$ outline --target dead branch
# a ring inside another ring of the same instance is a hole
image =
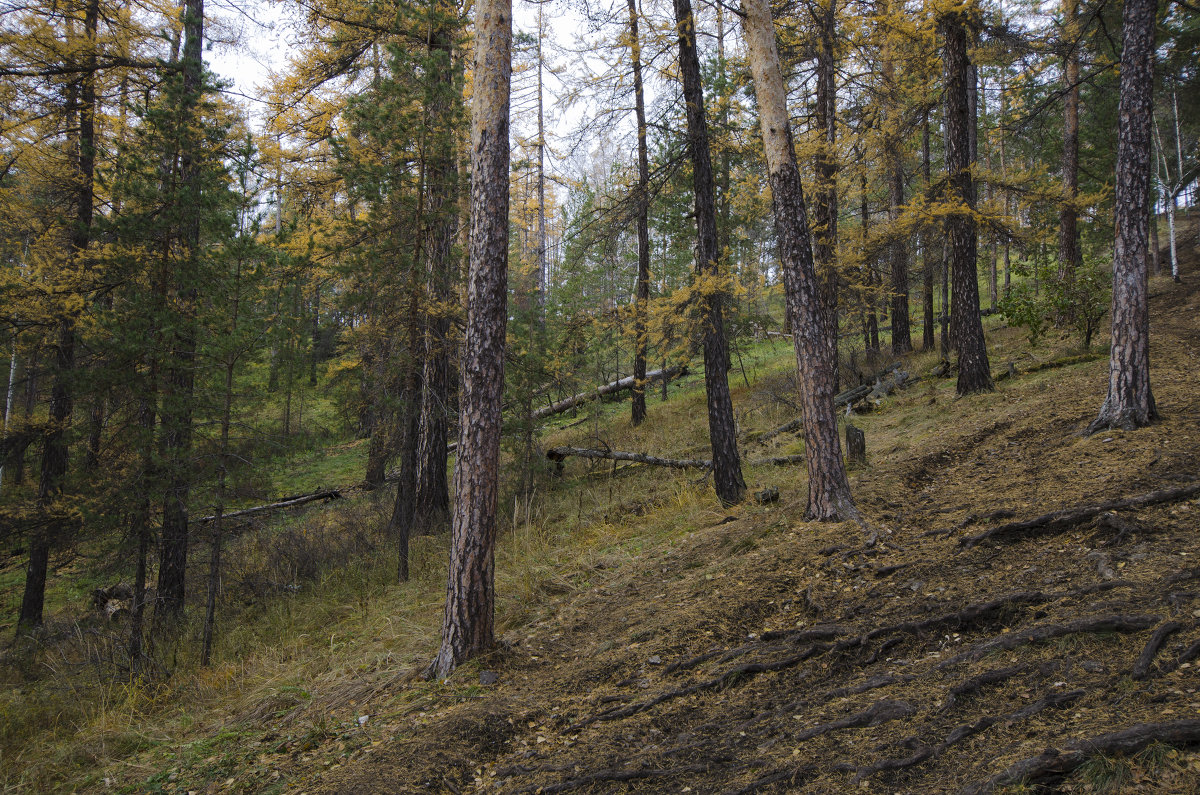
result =
[[[271,503],[221,514],[222,519],[238,519],[269,512],[298,506],[313,502],[341,499],[342,495],[339,489],[323,489],[308,494],[293,496]],[[217,519],[217,515],[202,516],[195,520],[199,524],[211,523]]]
[[[620,393],[633,388],[635,380],[632,375],[552,403],[533,412],[531,417],[535,420],[540,420],[569,410],[589,401]],[[685,376],[688,372],[687,366],[675,366],[649,372],[643,381],[648,384],[664,378],[668,379]]]
[[[1186,486],[1156,491],[1130,498],[1095,505],[1078,507],[1046,514],[1031,519],[1004,524],[979,534],[960,539],[960,547],[971,548],[984,541],[1005,541],[1022,539],[1073,527],[1109,511],[1129,510],[1185,500],[1200,494],[1200,483],[1193,483]]]

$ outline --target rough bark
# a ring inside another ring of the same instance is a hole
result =
[[[441,644],[429,672],[439,678],[447,677],[460,663],[489,649],[494,644],[494,549],[496,528],[507,293],[509,180],[509,124],[512,22],[511,0],[483,0],[476,6],[474,75],[476,80],[472,99],[471,174],[471,217],[465,343],[462,357],[459,437],[454,475],[455,497],[452,517],[450,562]]]
[[[710,437],[714,463],[714,485],[719,500],[726,506],[742,501],[745,489],[736,442],[736,429],[728,380],[728,348],[724,324],[726,290],[713,282],[721,278],[717,233],[714,186],[700,67],[696,44],[695,21],[690,0],[673,0],[678,36],[679,62],[687,111],[688,149],[693,168],[694,201],[697,232],[696,268],[698,277],[707,283],[701,298],[706,390]]]
[[[953,286],[950,336],[957,353],[959,370],[957,389],[959,396],[994,389],[981,321],[977,269],[977,227],[975,217],[975,188],[973,176],[975,120],[971,100],[975,93],[974,74],[968,53],[970,15],[976,11],[972,5],[965,10],[957,10],[942,16],[941,23],[944,35],[946,157],[948,200],[959,207],[947,220]]]
[[[649,177],[647,133],[637,6],[636,0],[628,0],[630,46],[634,83],[634,92],[638,147],[638,179],[635,198],[638,262],[638,272],[634,313],[635,350],[634,355],[634,384],[632,388],[631,422],[636,427],[646,419],[646,356],[647,352],[646,317],[650,288],[650,249],[648,227],[648,189]]]
[[[808,461],[809,489],[806,517],[822,520],[836,520],[857,516],[841,455],[834,404],[834,371],[836,364],[827,341],[827,331],[813,261],[801,182],[795,155],[771,13],[766,0],[743,0],[743,20],[773,200],[776,230],[784,280],[787,311],[791,315],[805,433],[805,453]]]
[[[429,38],[430,76],[428,115],[434,134],[426,175],[428,195],[427,212],[432,220],[424,247],[431,305],[426,324],[423,381],[421,396],[417,476],[414,501],[414,532],[428,532],[448,524],[449,500],[447,477],[448,422],[451,415],[453,380],[451,365],[453,343],[450,332],[457,264],[453,246],[456,233],[459,184],[456,150],[460,68],[453,55],[457,12],[443,3],[435,12],[437,19]]]
[[[836,69],[835,50],[836,0],[821,0],[817,7],[819,26],[819,45],[817,50],[815,127],[821,137],[815,161],[816,185],[815,189],[813,243],[814,264],[820,285],[833,361],[838,361],[838,275],[836,257],[838,238],[837,218],[838,204],[836,173]],[[835,367],[835,392],[837,372]]]
[[[934,259],[931,255],[932,226],[926,223],[921,232],[921,243],[923,266],[922,308],[923,312],[923,351],[933,351],[936,345],[934,303],[934,280],[935,276]],[[922,131],[922,174],[925,197],[927,201],[932,201],[930,144],[930,126],[927,112]]]
[[[1088,426],[1087,434],[1105,428],[1132,429],[1150,424],[1159,417],[1150,388],[1148,284],[1147,271],[1154,42],[1157,0],[1127,0],[1123,12],[1123,42],[1120,70],[1119,120],[1115,196],[1116,218],[1111,315],[1112,333],[1108,394],[1096,420]]]

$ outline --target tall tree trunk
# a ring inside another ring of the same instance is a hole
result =
[[[472,103],[472,147],[471,224],[465,347],[463,352],[459,436],[454,474],[455,496],[447,593],[440,649],[429,670],[432,675],[442,679],[467,659],[488,649],[494,644],[494,549],[496,530],[507,292],[509,176],[509,102],[511,75],[511,0],[483,0],[476,6],[474,88]]]
[[[693,167],[694,200],[698,239],[696,260],[697,278],[709,283],[700,302],[704,337],[705,381],[716,493],[723,506],[741,502],[745,489],[736,442],[736,431],[728,380],[728,350],[723,318],[726,290],[714,282],[722,277],[718,250],[713,179],[699,61],[696,46],[695,22],[690,0],[675,0],[674,5],[678,34],[679,62],[687,111],[688,147]]]
[[[17,623],[17,634],[28,632],[41,625],[43,618],[44,597],[50,550],[55,538],[65,531],[71,521],[54,502],[60,495],[69,464],[67,427],[70,423],[73,407],[76,334],[74,309],[70,309],[58,320],[54,374],[47,430],[43,437],[43,455],[37,502],[38,511],[44,516],[31,532],[29,557],[24,590]],[[71,105],[78,99],[78,133],[75,166],[75,217],[70,239],[70,269],[74,272],[83,271],[91,238],[94,203],[96,81],[96,39],[99,15],[99,0],[89,0],[84,10],[85,68],[76,85],[67,95]],[[68,119],[77,109],[69,108]]]
[[[836,143],[836,63],[835,58],[836,0],[821,0],[818,4],[819,32],[816,69],[816,103],[814,125],[820,137],[815,161],[816,183],[815,220],[813,253],[826,319],[826,326],[834,363],[834,390],[837,388],[838,332],[838,275],[836,259],[838,236],[837,222]]]
[[[1064,107],[1062,166],[1063,193],[1060,213],[1058,279],[1065,284],[1071,284],[1082,261],[1077,210],[1079,147],[1079,91],[1081,34],[1078,13],[1078,0],[1063,0],[1064,29],[1063,38],[1068,49],[1063,63]],[[1069,323],[1070,317],[1062,317],[1060,321]]]
[[[786,101],[786,93],[776,48],[774,28],[767,0],[743,0],[744,27],[758,107],[770,182],[788,313],[793,316],[793,341],[796,354],[809,480],[806,517],[819,520],[839,520],[857,516],[841,455],[834,404],[833,370],[836,364],[831,355],[818,283],[814,266],[801,182],[794,150]]]
[[[935,275],[934,258],[930,255],[932,224],[924,223],[921,230],[921,246],[923,265],[923,283],[922,298],[923,320],[923,351],[933,351],[936,345],[934,301],[934,281]],[[922,166],[923,192],[927,202],[932,202],[931,162],[930,149],[930,127],[927,110],[922,130]]]
[[[953,285],[951,324],[951,337],[957,353],[959,370],[957,392],[962,395],[994,389],[980,314],[977,267],[977,230],[975,218],[975,189],[972,174],[976,121],[972,109],[972,98],[975,94],[974,71],[968,57],[968,14],[977,14],[977,9],[971,4],[965,10],[946,14],[941,21],[946,40],[944,45],[946,150],[948,199],[959,206],[948,219]]]
[[[177,210],[183,215],[181,235],[182,257],[176,277],[178,326],[169,339],[170,364],[165,373],[166,384],[161,411],[161,422],[167,469],[165,486],[155,622],[159,631],[167,632],[181,617],[184,608],[188,538],[188,502],[190,490],[195,351],[197,340],[195,311],[197,297],[196,266],[200,256],[200,163],[194,123],[202,87],[203,0],[186,0],[184,8],[183,85],[181,118],[183,144],[180,159],[180,195],[184,204]]]
[[[447,477],[447,439],[454,381],[450,362],[452,353],[451,320],[456,297],[454,287],[457,277],[457,263],[453,247],[458,228],[459,181],[457,162],[459,84],[460,64],[454,59],[453,43],[457,28],[457,12],[452,3],[441,0],[434,4],[435,19],[428,44],[431,74],[428,88],[427,112],[431,128],[436,131],[432,141],[426,179],[428,189],[427,212],[430,222],[425,250],[431,309],[426,325],[426,333],[416,489],[414,504],[414,532],[428,532],[448,525],[449,499]]]
[[[637,0],[628,0],[631,60],[633,68],[635,105],[638,146],[638,180],[635,197],[638,256],[638,272],[634,313],[635,354],[634,359],[634,372],[635,382],[632,392],[631,422],[636,427],[646,419],[645,381],[647,366],[647,342],[646,319],[650,289],[650,251],[648,227],[648,189],[649,177],[647,131],[638,21]]]
[[[1088,427],[1089,434],[1106,427],[1131,429],[1151,424],[1158,416],[1149,380],[1149,327],[1147,261],[1153,77],[1156,0],[1126,0],[1123,11],[1123,42],[1120,69],[1119,117],[1115,198],[1116,213],[1112,302],[1112,337],[1108,393],[1097,418]]]

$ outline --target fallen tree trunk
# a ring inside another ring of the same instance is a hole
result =
[[[232,519],[243,518],[282,509],[294,507],[317,501],[327,501],[339,499],[343,496],[339,489],[323,489],[308,494],[292,496],[276,502],[225,513],[221,515],[223,519]],[[201,524],[208,523],[216,520],[217,515],[202,516],[195,520]]]
[[[680,469],[698,468],[712,469],[712,461],[708,459],[675,459],[663,458],[641,453],[613,450],[606,450],[561,446],[546,450],[546,457],[557,464],[561,464],[566,458],[571,456],[592,459],[622,461]],[[766,465],[784,466],[805,463],[804,453],[785,456],[760,458],[747,461],[751,466]]]
[[[533,420],[540,420],[569,410],[589,401],[615,394],[631,389],[634,385],[635,380],[633,376],[629,376],[552,403],[533,412],[532,416]],[[657,370],[647,373],[645,381],[649,383],[665,378],[669,379],[685,375],[689,372],[686,366],[676,366]]]
[[[552,448],[546,451],[547,458],[556,463],[560,463],[566,458],[572,456],[593,459],[624,461],[681,469],[696,468],[708,469],[712,467],[712,460],[692,459],[669,459],[652,456],[646,454],[621,451],[579,448],[563,446]]]
[[[981,533],[961,539],[959,543],[962,547],[971,548],[984,541],[994,541],[1033,536],[1075,526],[1109,511],[1128,510],[1189,499],[1200,494],[1200,482],[1181,487],[1156,491],[1130,498],[1095,505],[1078,507],[1046,514],[1026,520],[1001,525]]]

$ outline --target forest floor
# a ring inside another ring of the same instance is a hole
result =
[[[795,482],[776,505],[745,504],[598,577],[589,589],[562,596],[555,611],[520,633],[510,633],[493,657],[456,675],[463,703],[372,728],[372,742],[310,779],[309,792],[940,792],[1033,791],[1032,784],[1055,784],[1063,792],[1200,792],[1200,658],[1200,489],[1160,504],[970,540],[1007,522],[1200,482],[1200,293],[1194,277],[1181,286],[1157,279],[1152,286],[1153,386],[1163,421],[1146,430],[1080,435],[1102,403],[1106,358],[1007,379],[995,394],[950,402],[918,384],[875,416],[876,427],[925,435],[902,450],[868,429],[870,466],[855,473],[854,492],[871,528],[801,522],[805,485]]]
[[[1178,489],[1200,483],[1200,271],[1195,250],[1187,250],[1181,284],[1152,279],[1152,386],[1163,420],[1145,430],[1080,435],[1103,402],[1107,356],[1078,356],[1064,339],[1031,350],[1019,329],[998,329],[989,338],[994,373],[1011,372],[993,393],[955,400],[953,379],[927,375],[937,357],[917,354],[905,366],[922,380],[850,420],[866,432],[869,465],[852,470],[852,488],[867,525],[803,522],[806,485],[801,467],[747,466],[750,491],[775,486],[781,499],[722,510],[695,473],[568,462],[561,486],[548,485],[543,515],[514,504],[511,528],[539,526],[536,539],[510,528],[497,555],[499,648],[438,683],[419,676],[436,648],[445,558],[423,552],[445,539],[417,539],[419,590],[364,591],[359,604],[331,607],[284,647],[198,674],[170,702],[129,708],[129,720],[105,734],[99,720],[70,790],[104,792],[220,793],[711,792],[884,793],[999,792],[1200,792],[1200,488],[1159,497],[1160,502],[1023,527],[1008,525],[1052,512]],[[627,416],[554,430],[546,444],[609,445],[681,457],[703,448],[703,391],[694,386],[650,408],[655,433],[628,429]],[[797,452],[802,444],[793,433],[757,442],[762,433],[794,417],[785,369],[748,375],[735,391],[745,458]],[[348,500],[312,512],[365,523],[365,508]],[[288,621],[300,622],[307,605],[302,594],[287,606]],[[511,574],[517,555],[535,559],[540,569]],[[249,622],[228,642],[251,645],[256,631]],[[138,712],[177,716],[136,725]]]

